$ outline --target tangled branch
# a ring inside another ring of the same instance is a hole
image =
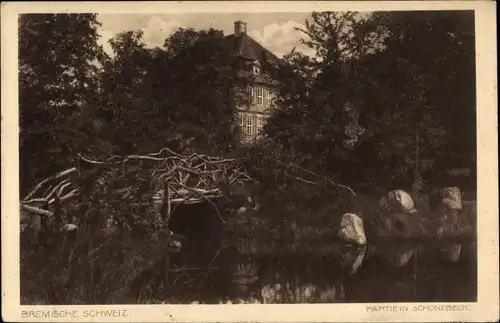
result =
[[[165,219],[170,218],[170,213],[174,212],[180,204],[186,204],[206,202],[212,206],[222,221],[225,222],[216,205],[212,200],[224,196],[219,183],[233,184],[232,183],[252,180],[244,170],[243,164],[238,159],[229,159],[193,153],[188,155],[183,155],[175,152],[168,148],[163,148],[158,152],[142,155],[135,154],[122,157],[116,155],[104,160],[96,160],[78,154],[79,160],[88,165],[95,168],[121,170],[129,180],[124,182],[125,187],[113,187],[114,193],[126,198],[130,197],[132,189],[139,187],[139,178],[135,177],[150,174],[140,180],[152,181],[152,187],[162,187],[154,192],[151,204],[157,202],[169,205],[166,209],[168,214],[163,214]],[[49,217],[54,215],[53,208],[57,198],[62,202],[79,196],[82,190],[73,175],[80,174],[80,161],[77,167],[73,167],[52,176],[40,182],[21,202],[21,209],[31,214]],[[97,180],[101,185],[110,186],[103,177]],[[46,187],[42,194],[42,187]],[[166,193],[164,187],[168,188]]]

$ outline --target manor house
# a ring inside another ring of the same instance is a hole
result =
[[[270,77],[266,66],[279,64],[280,60],[272,53],[248,35],[246,22],[240,21],[234,22],[234,33],[225,37],[226,46],[231,50],[235,60],[235,66],[237,70],[246,73],[250,76],[246,85],[246,90],[248,94],[248,98],[244,104],[237,104],[239,124],[242,130],[243,138],[243,142],[252,142],[258,138],[261,133],[266,120],[272,112],[274,106],[273,104],[277,87],[277,82]]]

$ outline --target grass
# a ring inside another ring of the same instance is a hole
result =
[[[104,230],[93,234],[83,231],[77,233],[70,240],[67,235],[53,235],[51,239],[40,243],[27,238],[22,241],[21,264],[21,298],[23,304],[108,304],[135,303],[139,300],[151,298],[155,293],[154,284],[141,278],[142,274],[149,271],[154,271],[168,253],[168,245],[153,238],[135,239],[126,233],[118,235]]]

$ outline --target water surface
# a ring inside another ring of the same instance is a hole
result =
[[[477,296],[476,261],[476,245],[473,241],[433,242],[423,242],[379,241],[362,248],[347,245],[324,239],[308,240],[299,242],[292,239],[274,239],[233,235],[224,237],[222,241],[215,239],[188,243],[172,277],[171,293],[177,301],[184,303],[198,302],[203,303],[349,303],[390,302],[475,302]]]

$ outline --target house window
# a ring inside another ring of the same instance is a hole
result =
[[[253,72],[255,75],[259,75],[261,72],[260,67],[256,66],[253,66]]]
[[[240,115],[239,118],[239,124],[242,129],[244,126],[244,117]]]
[[[257,95],[256,93],[257,97],[257,104],[259,105],[263,105],[264,95],[264,90],[262,88],[258,88],[256,89]]]
[[[251,136],[252,134],[252,118],[249,116],[246,117],[246,122],[245,133],[247,136]]]
[[[249,99],[250,97],[250,101],[252,104],[255,100],[254,95],[255,97],[255,91],[253,87],[249,87],[248,89]]]

